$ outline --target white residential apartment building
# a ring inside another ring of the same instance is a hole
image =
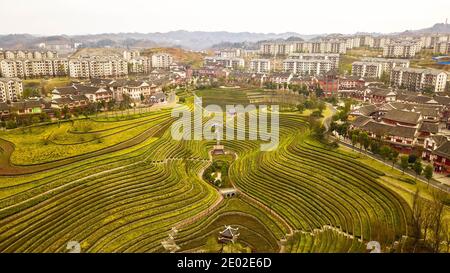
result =
[[[293,53],[288,56],[289,59],[310,60],[329,60],[332,62],[331,69],[337,69],[339,65],[339,56],[341,55],[334,53]]]
[[[23,78],[25,74],[24,73],[24,68],[23,61],[19,60],[9,59],[5,59],[0,61],[0,76],[2,77],[11,78],[20,77],[18,78]]]
[[[223,49],[217,52],[216,55],[216,56],[220,57],[229,58],[234,58],[241,57],[242,54],[243,56],[243,50],[238,48],[236,49]]]
[[[360,46],[364,46],[372,48],[374,47],[374,38],[372,36],[368,35],[363,35],[365,36],[360,36]]]
[[[0,60],[3,59],[33,59],[58,58],[58,56],[57,52],[53,51],[27,51],[17,50],[13,51],[9,50],[4,51],[0,50]]]
[[[450,35],[444,34],[437,34],[432,36],[431,35],[430,41],[431,47],[435,48],[439,46],[437,45],[444,42],[450,42]]]
[[[112,77],[116,77],[123,76],[128,74],[128,62],[124,59],[120,58],[108,57],[90,57],[92,58],[87,58],[69,59],[69,73],[70,77],[77,78],[91,78]]]
[[[382,48],[389,43],[391,39],[388,37],[378,36],[380,37],[374,37],[373,40],[374,40],[373,45],[374,48]]]
[[[355,76],[366,78],[380,78],[382,74],[382,63],[370,62],[361,61],[357,61],[352,63],[352,75]]]
[[[450,41],[442,41],[444,42],[439,42],[435,43],[434,49],[434,53],[446,54],[450,54]]]
[[[332,39],[330,40],[322,41],[294,42],[294,52],[299,53],[335,53],[342,54],[346,53],[347,45],[345,40],[337,39]]]
[[[132,50],[130,51],[127,50],[123,51],[123,58],[126,60],[130,60],[135,59],[139,57],[140,57],[140,52],[137,50]]]
[[[271,61],[268,59],[252,59],[250,62],[250,71],[258,73],[267,73],[271,71]]]
[[[446,83],[448,77],[446,72],[441,70],[431,69],[406,68],[400,67],[396,67],[392,69],[391,76],[390,80],[391,86],[403,88],[413,91],[421,91],[427,88],[431,88],[435,92],[441,92],[445,91]]]
[[[420,49],[421,48],[417,43],[417,41],[394,41],[396,42],[391,42],[387,44],[383,47],[383,57],[404,58],[413,58]]]
[[[261,44],[260,50],[260,54],[270,56],[274,56],[283,55],[281,56],[289,55],[293,53],[336,53],[341,54],[346,53],[347,45],[345,40],[341,39],[327,39],[329,40],[317,41],[305,41],[283,42],[269,42]]]
[[[329,71],[330,71],[332,66],[333,62],[329,60],[313,60],[291,59],[287,59],[283,61],[283,68],[284,72],[290,72],[295,74],[306,75],[319,75],[324,74]]]
[[[380,73],[385,73],[389,75],[390,75],[392,68],[397,67],[409,67],[410,63],[411,62],[407,59],[393,59],[381,58],[369,57],[365,57],[361,59],[362,62],[366,62],[377,63],[381,64],[382,68],[382,72]]]
[[[245,66],[245,61],[243,58],[239,58],[219,57],[205,57],[204,60],[204,65],[206,66],[215,65],[219,65],[224,67],[227,68],[237,69],[242,68]]]
[[[260,53],[263,55],[277,56],[278,55],[286,55],[290,54],[294,52],[294,43],[288,42],[269,42],[265,43],[262,43],[260,47]]]
[[[129,72],[132,73],[150,73],[151,71],[152,66],[151,63],[151,58],[145,57],[139,57],[131,59],[128,61],[129,67]]]
[[[173,64],[173,58],[170,54],[164,53],[155,53],[157,54],[153,54],[151,58],[151,63],[153,68],[164,69],[170,68],[169,67],[172,62]]]
[[[5,59],[0,61],[0,75],[3,77],[14,78],[12,77],[24,78],[28,78],[48,76],[61,76],[68,75],[68,59],[57,59]]]
[[[20,79],[16,78],[0,78],[0,102],[8,102],[15,101],[19,100],[22,96],[23,92],[23,87],[22,82]]]
[[[90,62],[88,58],[80,58],[78,59],[70,59],[69,62],[69,73],[70,77],[77,78],[89,78],[90,76],[90,70],[89,65],[90,67]]]

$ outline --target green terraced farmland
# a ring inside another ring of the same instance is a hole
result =
[[[239,244],[253,252],[364,252],[367,241],[377,238],[383,246],[388,246],[410,232],[411,208],[401,196],[381,184],[379,180],[383,173],[356,160],[354,155],[337,150],[332,150],[309,135],[308,117],[294,112],[280,112],[280,142],[276,151],[266,152],[260,151],[260,141],[222,140],[231,161],[228,177],[238,196],[225,199],[215,187],[202,179],[202,173],[211,163],[210,152],[216,141],[172,140],[170,126],[175,119],[170,116],[170,108],[119,121],[92,118],[60,124],[37,127],[27,130],[18,129],[0,133],[3,159],[0,164],[0,252],[65,252],[68,241],[78,241],[83,252],[169,252],[161,245],[173,227],[178,230],[175,240],[180,252],[218,252],[215,239],[226,224],[238,227],[240,232]],[[196,91],[197,96],[203,96],[204,104],[215,103],[220,105],[248,103],[248,92],[257,90],[234,90],[215,89]],[[382,223],[391,230],[390,235],[378,239],[374,223]],[[185,104],[192,109],[191,98]],[[237,130],[249,129],[241,126]]]

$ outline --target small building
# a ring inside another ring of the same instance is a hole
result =
[[[228,243],[230,242],[235,243],[237,240],[240,234],[239,232],[238,234],[238,228],[233,228],[229,225],[224,227],[226,228],[221,232],[219,232],[219,236],[218,238],[219,242],[224,243]]]
[[[224,145],[216,144],[218,145],[214,145],[213,148],[213,155],[221,155],[225,154],[224,147]]]
[[[236,189],[234,188],[224,188],[219,190],[223,197],[228,198],[234,197],[237,196],[238,193]]]
[[[446,173],[450,172],[450,141],[445,141],[445,142],[432,152],[431,159],[433,163],[434,168],[436,172],[442,172]]]
[[[34,114],[40,114],[42,111],[42,106],[40,101],[38,100],[23,100],[25,101],[15,102],[11,103],[11,107],[10,109],[11,113],[14,113],[19,115]]]

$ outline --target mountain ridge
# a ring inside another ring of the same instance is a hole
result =
[[[21,34],[6,34],[0,35],[0,48],[7,49],[36,49],[40,43],[53,44],[68,44],[81,43],[86,47],[110,47],[133,48],[158,47],[164,46],[173,47],[181,47],[191,50],[204,50],[212,48],[217,48],[217,45],[250,44],[257,43],[266,40],[274,40],[299,39],[308,40],[318,37],[324,37],[330,34],[325,33],[319,34],[302,34],[295,32],[272,33],[244,32],[214,31],[198,31],[176,30],[167,32],[151,32],[147,33],[131,32],[70,35],[63,34],[47,36],[43,35]],[[446,33],[450,34],[450,25],[443,23],[437,23],[430,27],[416,30],[407,30],[402,32],[392,33],[386,35],[409,35],[437,33]],[[384,35],[381,33],[371,32],[372,35]],[[365,34],[368,32],[358,32],[354,34]]]

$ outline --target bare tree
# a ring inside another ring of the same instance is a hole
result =
[[[424,203],[422,199],[419,194],[419,190],[417,189],[413,197],[412,216],[412,237],[414,238],[413,245],[413,252],[415,252],[418,244],[422,236],[422,231],[423,213],[423,209]]]
[[[434,211],[434,207],[431,203],[424,201],[424,203],[422,215],[423,216],[421,220],[422,220],[422,224],[421,224],[423,231],[423,238],[424,242],[426,242],[429,231],[432,227],[433,225]]]
[[[445,219],[447,220],[443,221],[442,228],[442,238],[445,243],[446,249],[447,254],[450,250],[450,219]]]
[[[432,220],[431,230],[432,236],[432,246],[435,253],[439,252],[440,246],[443,240],[441,231],[443,226],[444,206],[444,201],[446,197],[446,193],[439,190],[433,190],[433,196],[432,209],[434,213]]]

